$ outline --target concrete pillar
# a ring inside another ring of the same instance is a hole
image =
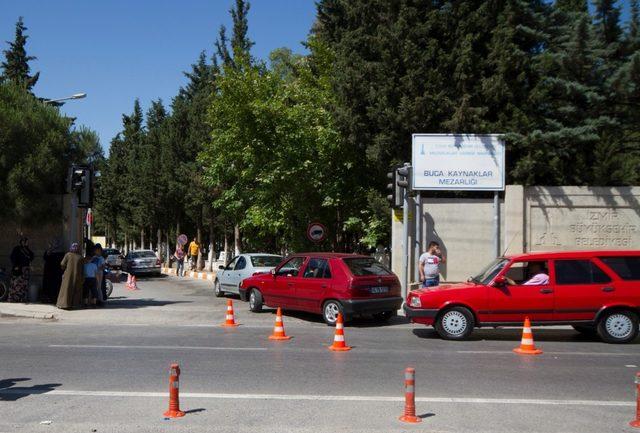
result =
[[[506,254],[516,254],[525,252],[526,247],[525,242],[525,236],[526,232],[525,227],[525,190],[523,186],[519,185],[507,185],[505,192],[505,201],[504,218],[505,236],[504,240],[505,244],[503,250],[506,250]]]

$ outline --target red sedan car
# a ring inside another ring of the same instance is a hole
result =
[[[336,322],[338,313],[342,313],[345,320],[355,315],[373,315],[382,321],[393,317],[402,304],[399,279],[393,273],[371,257],[358,255],[333,253],[303,253],[289,256],[270,273],[255,275],[242,281],[239,289],[242,300],[248,299],[251,311],[256,312],[260,311],[264,305],[321,314],[327,324],[332,325]]]
[[[531,253],[498,258],[477,275],[465,283],[444,285],[414,290],[409,293],[404,308],[406,314],[413,322],[434,326],[441,337],[448,339],[463,339],[469,336],[475,327],[509,325],[521,325],[527,315],[535,325],[549,325],[568,324],[581,333],[599,335],[604,341],[612,343],[627,343],[633,341],[639,334],[640,294],[640,251],[578,251],[570,252]]]

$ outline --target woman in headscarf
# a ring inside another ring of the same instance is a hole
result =
[[[61,286],[56,305],[58,308],[67,309],[79,307],[82,305],[83,286],[84,281],[83,272],[84,259],[79,253],[79,244],[73,243],[69,251],[64,257],[61,263],[61,267],[64,271]]]
[[[8,302],[28,302],[28,294],[30,274],[30,264],[34,257],[33,253],[28,246],[28,238],[22,237],[17,246],[13,249],[10,257],[12,264],[11,282],[8,297]]]

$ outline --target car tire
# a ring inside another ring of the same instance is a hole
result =
[[[376,321],[381,322],[385,322],[389,321],[392,317],[396,316],[396,312],[394,311],[386,311],[382,312],[373,314],[373,319]]]
[[[572,325],[573,329],[575,330],[581,334],[588,336],[595,336],[597,335],[597,331],[596,326],[590,325]]]
[[[322,313],[323,319],[327,325],[331,326],[335,326],[337,319],[338,313],[342,315],[343,319],[343,323],[347,321],[345,316],[343,307],[340,302],[334,300],[330,300],[323,303]]]
[[[262,295],[260,291],[256,289],[251,289],[249,296],[249,307],[250,311],[258,313],[262,311],[263,303],[263,299]]]
[[[469,337],[474,330],[475,322],[474,317],[470,310],[464,307],[452,307],[439,314],[434,324],[435,329],[441,338],[448,340],[463,340]]]
[[[598,322],[597,327],[597,333],[604,342],[615,344],[623,344],[632,342],[638,335],[639,329],[639,322],[638,315],[632,311],[624,310],[613,310],[615,311],[605,312]]]
[[[0,302],[4,302],[8,298],[9,286],[5,281],[0,281]]]
[[[214,295],[217,297],[222,297],[226,294],[225,293],[221,288],[221,285],[218,279],[217,278],[214,282]]]

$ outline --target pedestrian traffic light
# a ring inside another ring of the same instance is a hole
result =
[[[397,169],[403,166],[393,166],[390,172],[387,173],[387,178],[389,179],[390,183],[387,184],[387,189],[389,193],[387,196],[387,200],[388,200],[392,208],[401,208],[403,204],[402,190],[398,183],[398,176]]]

